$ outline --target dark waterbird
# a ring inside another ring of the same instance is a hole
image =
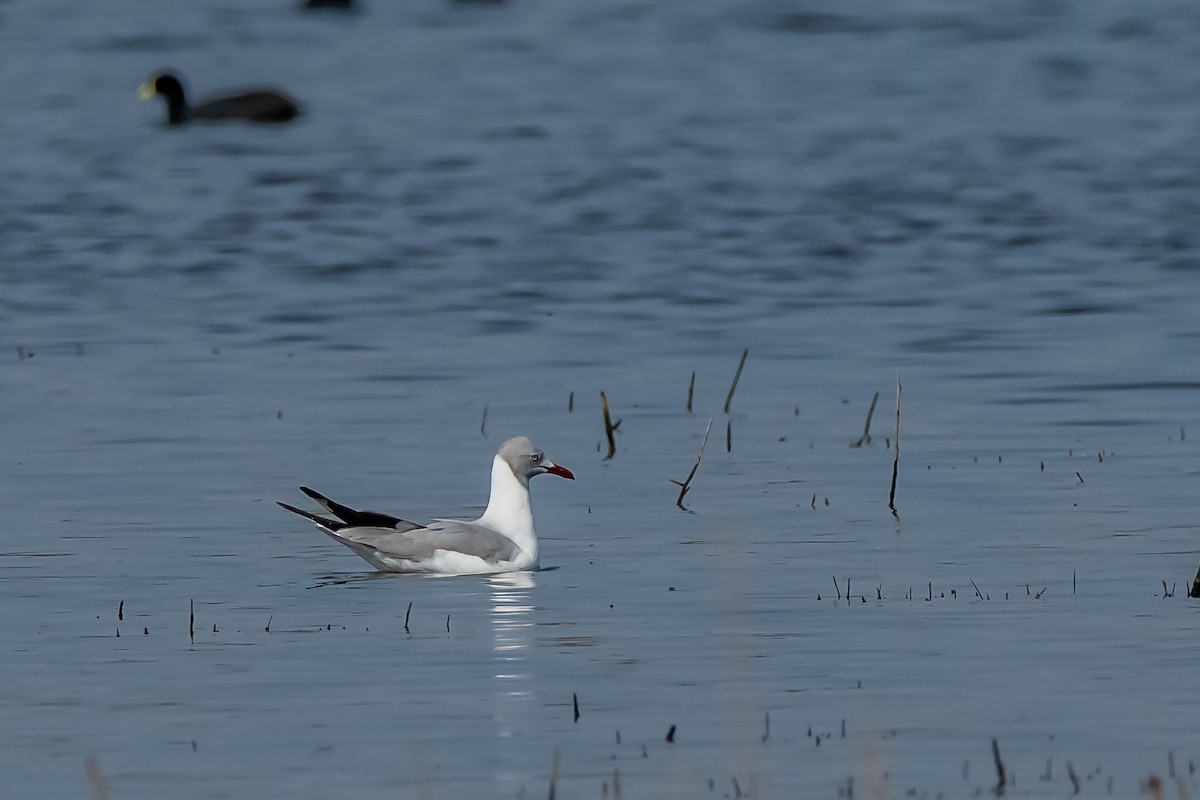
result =
[[[175,74],[165,72],[154,75],[139,87],[139,96],[145,101],[157,96],[162,97],[167,106],[169,124],[176,125],[194,121],[242,121],[256,123],[279,123],[291,120],[300,114],[300,106],[296,101],[282,92],[272,89],[252,89],[230,94],[207,98],[193,105],[188,104],[183,83]]]

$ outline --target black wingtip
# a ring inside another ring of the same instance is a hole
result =
[[[276,501],[278,505],[282,508],[305,518],[322,527],[332,531],[336,531],[346,527],[345,523],[340,522],[319,516],[282,502]]]
[[[314,520],[325,520],[321,524],[329,523],[336,531],[346,527],[376,527],[393,528],[397,530],[409,530],[418,529],[424,526],[390,515],[367,510],[358,510],[336,502],[307,487],[301,486],[300,490],[320,505],[328,512],[337,517],[341,522],[316,518],[306,512],[300,511],[281,503],[286,508]]]
[[[314,516],[309,512],[303,510],[289,504],[280,501],[276,501],[278,506],[288,511],[310,519]]]

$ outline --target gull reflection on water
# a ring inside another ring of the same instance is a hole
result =
[[[492,596],[491,613],[496,685],[496,721],[500,724],[499,735],[505,738],[512,736],[512,727],[527,715],[526,706],[535,699],[533,681],[527,667],[528,652],[532,642],[534,622],[531,613],[534,609],[530,594],[535,585],[534,573],[529,572],[516,572],[488,576]]]

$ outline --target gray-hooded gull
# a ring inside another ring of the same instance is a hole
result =
[[[454,574],[484,574],[537,569],[539,561],[538,542],[533,522],[528,483],[531,477],[547,473],[574,480],[571,471],[550,461],[526,436],[504,441],[492,461],[490,500],[482,516],[474,521],[435,519],[425,526],[375,511],[357,510],[338,503],[305,486],[300,489],[337,519],[320,516],[281,502],[280,507],[311,520],[323,532],[349,548],[382,571]]]

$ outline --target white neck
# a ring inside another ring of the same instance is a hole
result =
[[[529,566],[536,566],[538,558],[538,543],[534,527],[528,485],[517,478],[508,464],[497,456],[493,460],[489,504],[478,521],[509,538],[521,549],[523,557],[519,560],[527,561]]]

